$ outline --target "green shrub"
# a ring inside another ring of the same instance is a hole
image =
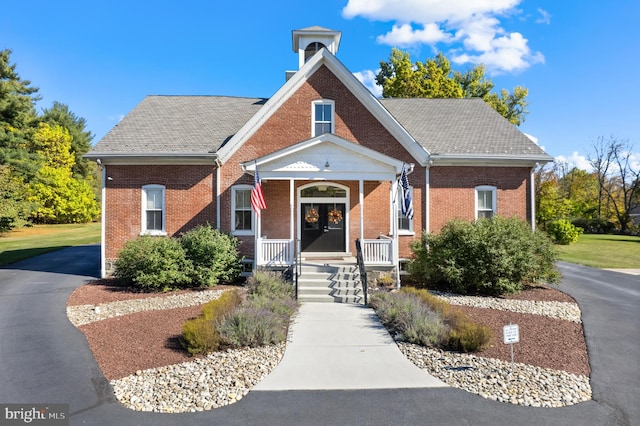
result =
[[[165,237],[143,236],[128,241],[119,253],[119,257],[115,264],[114,276],[126,284],[148,291],[167,291],[173,289],[184,288],[190,285],[191,279],[192,263],[187,260],[185,251],[177,240]]]
[[[205,353],[215,351],[219,349],[223,343],[217,328],[217,323],[221,321],[224,316],[228,315],[241,303],[241,298],[239,294],[235,289],[231,291],[225,291],[220,297],[205,304],[199,317],[188,321],[183,324],[181,339],[180,340],[183,347],[191,354]]]
[[[613,232],[616,228],[615,224],[604,219],[593,219],[577,218],[572,221],[573,225],[584,230],[584,233],[589,234],[608,234]]]
[[[283,342],[286,338],[287,328],[282,318],[275,313],[266,308],[258,307],[251,304],[242,306],[229,315],[219,326],[218,330],[226,343],[235,347],[255,347]]]
[[[489,294],[499,294],[520,292],[526,283],[547,282],[555,283],[560,279],[554,263],[557,255],[550,239],[541,231],[532,231],[527,222],[514,218],[508,219],[495,217],[471,222],[452,220],[445,225],[439,234],[423,233],[421,239],[411,244],[414,256],[409,269],[415,279],[423,281],[429,285],[464,294],[474,293]]]
[[[226,344],[235,347],[252,347],[283,342],[286,338],[290,318],[295,312],[297,308],[297,303],[294,298],[294,287],[279,275],[271,272],[256,271],[248,281],[247,288],[249,294],[244,304],[225,319],[219,326],[220,335]]]
[[[193,263],[192,277],[193,283],[205,287],[214,286],[220,282],[233,280],[240,275],[242,258],[238,252],[238,242],[236,238],[220,232],[209,225],[204,225],[195,228],[182,235],[180,242],[185,250],[187,258]]]
[[[417,289],[409,287],[404,287],[401,291],[408,294],[412,294],[435,311],[441,315],[444,322],[448,327],[448,333],[442,348],[455,351],[468,352],[476,352],[486,348],[491,341],[492,337],[492,333],[490,329],[483,325],[475,323],[462,312],[451,307],[449,303],[437,297],[424,289]]]
[[[447,333],[447,327],[438,314],[419,299],[416,295],[400,292],[376,292],[371,295],[370,302],[381,322],[394,332],[400,335],[401,339],[408,342],[425,346],[440,347],[446,339]]]
[[[576,227],[568,219],[559,219],[551,222],[547,227],[547,232],[557,244],[567,245],[578,241],[579,235],[583,233],[583,228]]]
[[[255,271],[253,275],[247,280],[247,287],[249,295],[263,295],[275,298],[293,298],[295,293],[295,289],[292,284],[284,280],[281,275],[274,272],[260,271]]]

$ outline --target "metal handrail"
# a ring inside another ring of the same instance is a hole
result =
[[[359,238],[355,240],[356,246],[356,258],[360,276],[363,288],[364,300],[364,306],[368,305],[368,290],[367,277],[366,270],[363,257],[361,243]]]

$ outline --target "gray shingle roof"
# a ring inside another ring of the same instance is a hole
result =
[[[481,99],[408,99],[394,98],[379,100],[382,104],[408,132],[419,143],[432,155],[480,155],[515,156],[546,155],[544,151]]]
[[[138,155],[171,154],[203,154],[215,152],[239,130],[265,103],[267,99],[214,96],[147,96],[93,148],[89,155],[94,156],[101,154],[134,154]],[[409,133],[420,144],[432,155],[540,156],[546,154],[537,145],[480,99],[380,99],[382,104]]]
[[[248,98],[213,96],[149,96],[144,99],[103,138],[92,150],[91,154],[161,154],[201,154],[215,152],[245,124],[260,108],[266,100],[262,98]]]

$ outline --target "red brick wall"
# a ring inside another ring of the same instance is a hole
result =
[[[349,140],[409,163],[414,161],[410,155],[343,84],[324,65],[284,103],[245,143],[222,168],[221,185],[222,230],[230,231],[229,213],[231,208],[231,186],[239,184],[252,184],[252,177],[242,172],[240,164],[308,139],[312,138],[312,101],[327,99],[335,101],[335,134]],[[268,209],[263,212],[262,233],[271,238],[289,238],[289,182],[262,181]],[[389,204],[389,182],[365,182],[364,238],[375,238],[381,234],[387,235],[390,229]],[[349,187],[351,204],[349,228],[350,250],[355,252],[355,240],[360,234],[358,198],[359,189],[358,182],[338,182]],[[422,223],[424,171],[417,170],[411,175],[410,183],[416,186],[416,223]],[[242,237],[245,255],[253,256],[253,237]],[[296,180],[296,196],[298,187],[310,182]],[[299,215],[296,209],[295,218]],[[298,226],[296,222],[296,236]]]
[[[166,224],[167,234],[171,236],[181,233],[197,225],[209,222],[215,225],[215,170],[213,166],[193,165],[147,165],[123,166],[107,165],[105,174],[112,179],[106,181],[105,215],[106,259],[116,258],[118,252],[127,241],[140,235],[142,228],[141,220],[142,198],[142,186],[156,184],[165,186]]]
[[[431,232],[438,232],[447,221],[453,218],[468,220],[475,220],[475,187],[484,185],[495,186],[497,190],[497,214],[506,217],[518,217],[524,220],[529,220],[531,209],[529,196],[530,180],[530,168],[520,167],[432,167],[430,172]]]
[[[220,171],[221,203],[221,231],[231,232],[231,189],[233,185],[244,184],[253,185],[253,177],[243,172],[240,164],[308,139],[312,136],[311,105],[314,100],[327,99],[335,101],[335,133],[339,136],[408,163],[416,161],[326,67],[322,67],[267,120],[223,166]],[[148,184],[166,184],[167,228],[169,235],[174,235],[201,223],[216,223],[215,171],[212,166],[166,166],[107,166],[107,174],[114,179],[107,182],[106,212],[107,258],[114,258],[125,241],[139,235],[141,228],[141,186]],[[463,167],[441,167],[436,165],[430,170],[431,231],[436,232],[451,218],[474,219],[475,186],[492,185],[498,188],[498,214],[505,216],[516,216],[526,219],[530,216],[529,186],[530,172],[527,168]],[[262,233],[271,238],[290,238],[289,181],[262,181],[268,208],[263,212]],[[364,187],[364,238],[372,238],[388,234],[391,228],[389,207],[390,197],[390,182],[366,181]],[[409,176],[409,182],[414,188],[414,226],[416,239],[425,227],[425,170],[417,166]],[[349,187],[350,195],[349,249],[355,253],[354,240],[360,236],[360,212],[357,181],[347,182],[337,182]],[[254,236],[239,236],[241,250],[249,259],[254,256]],[[400,239],[401,256],[410,257],[409,245],[414,237],[403,235]],[[295,181],[296,195],[298,187],[310,182]],[[296,236],[298,226],[296,209],[294,213]]]

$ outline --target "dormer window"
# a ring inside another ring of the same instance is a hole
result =
[[[325,133],[333,133],[334,129],[333,123],[334,121],[334,102],[329,100],[314,101],[312,110],[313,118],[313,136],[318,136]]]
[[[305,63],[316,53],[321,49],[326,47],[325,45],[319,42],[311,42],[306,48],[304,52],[304,59]]]

